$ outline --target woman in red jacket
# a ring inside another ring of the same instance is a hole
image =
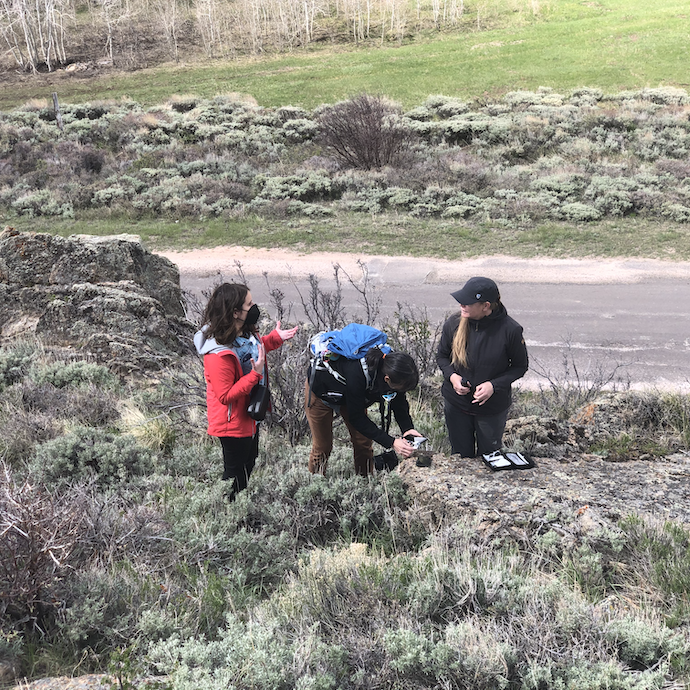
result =
[[[260,312],[247,286],[240,284],[223,283],[215,289],[205,310],[202,329],[195,334],[194,342],[198,352],[204,356],[204,374],[207,385],[208,434],[219,438],[222,446],[224,463],[223,480],[233,480],[232,495],[246,488],[258,454],[258,424],[247,412],[250,394],[254,386],[266,378],[265,353],[276,349],[296,334],[297,327],[283,331],[278,321],[275,329],[265,337],[258,336],[257,323]]]

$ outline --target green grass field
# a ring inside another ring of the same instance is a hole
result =
[[[139,235],[143,243],[152,250],[187,249],[227,245],[292,249],[300,251],[333,251],[456,259],[492,255],[507,255],[525,258],[550,257],[554,258],[641,257],[674,260],[690,260],[690,234],[684,226],[640,218],[613,219],[585,225],[552,222],[543,223],[532,229],[522,230],[472,225],[464,226],[439,219],[420,219],[405,215],[382,215],[374,217],[353,214],[318,220],[302,218],[291,220],[251,217],[240,220],[209,219],[204,221],[159,219],[153,220],[65,220],[50,218],[15,218],[11,224],[19,230],[47,232],[68,236],[74,234],[108,235],[126,233]]]
[[[559,90],[591,85],[608,91],[667,85],[685,87],[689,82],[687,71],[690,40],[690,11],[686,0],[604,0],[600,2],[580,2],[576,0],[553,0],[543,4],[536,17],[522,13],[500,19],[502,26],[484,32],[473,29],[398,46],[374,47],[320,47],[285,55],[215,63],[174,65],[89,79],[64,75],[31,79],[0,91],[0,109],[11,109],[30,99],[46,99],[56,90],[62,100],[70,102],[129,97],[145,106],[164,101],[172,94],[192,93],[204,97],[236,92],[250,94],[263,106],[298,105],[310,108],[363,92],[384,94],[408,107],[421,103],[429,94],[439,93],[467,98],[495,97],[512,90],[550,86]]]

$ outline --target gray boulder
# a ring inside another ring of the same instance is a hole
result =
[[[189,354],[194,327],[185,317],[178,270],[170,261],[149,252],[134,237],[95,238],[75,235],[67,239],[39,233],[22,233],[7,228],[0,236],[0,342],[7,343],[34,336],[47,345],[78,350],[124,375],[149,370],[159,370],[175,364],[182,355]]]
[[[159,301],[167,313],[181,317],[185,314],[180,288],[179,269],[166,258],[153,254],[144,248],[137,237],[132,235],[121,235],[102,237],[83,235],[75,235],[68,238],[42,233],[28,233],[6,228],[0,235],[0,282],[25,287],[40,285],[70,285],[76,283],[87,283],[98,284],[130,281],[142,287],[146,293]]]

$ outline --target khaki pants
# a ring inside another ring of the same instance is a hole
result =
[[[306,381],[305,388],[305,410],[312,437],[312,446],[309,458],[309,472],[326,474],[327,462],[333,447],[333,428],[334,410],[313,394],[309,404],[309,385]],[[355,472],[360,475],[366,476],[373,473],[373,441],[364,436],[351,426],[346,406],[340,406],[340,413],[348,429],[353,446]]]

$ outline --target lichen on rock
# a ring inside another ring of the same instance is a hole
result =
[[[8,343],[32,336],[48,345],[73,349],[91,356],[122,374],[159,370],[172,365],[189,351],[193,326],[185,317],[184,303],[179,281],[179,272],[173,263],[146,250],[135,236],[125,235],[98,238],[81,235],[64,238],[43,233],[20,232],[7,227],[0,235],[0,342]]]

